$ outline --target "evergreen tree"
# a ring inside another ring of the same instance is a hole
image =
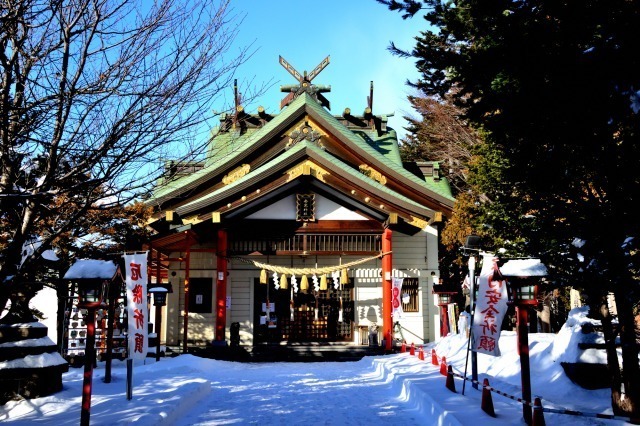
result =
[[[589,297],[592,314],[602,318],[612,375],[612,403],[615,414],[640,417],[640,373],[634,323],[634,308],[638,303],[640,288],[637,273],[637,241],[639,230],[636,205],[640,186],[640,132],[640,44],[640,8],[637,1],[615,0],[567,0],[495,1],[459,0],[454,2],[402,0],[378,1],[411,17],[421,10],[431,27],[416,38],[416,47],[409,52],[390,47],[398,53],[415,58],[422,77],[415,85],[427,95],[443,96],[455,86],[454,102],[464,109],[470,122],[487,130],[487,149],[500,166],[494,170],[491,158],[480,160],[474,177],[491,202],[474,211],[472,221],[488,230],[495,244],[508,248],[512,253],[542,257],[556,282],[582,288]],[[604,297],[611,291],[615,296],[619,322],[615,328]],[[619,367],[615,349],[616,332],[621,336],[623,365]]]

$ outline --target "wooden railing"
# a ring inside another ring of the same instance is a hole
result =
[[[297,234],[289,237],[271,240],[236,240],[230,242],[230,251],[234,254],[248,254],[256,252],[263,254],[326,254],[372,254],[379,253],[381,249],[381,239],[379,234]]]

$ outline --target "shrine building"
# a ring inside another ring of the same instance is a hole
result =
[[[326,95],[330,87],[311,83],[329,62],[329,56],[310,73],[299,73],[281,57],[280,62],[297,81],[280,89],[289,94],[283,99],[279,114],[267,114],[262,106],[254,112],[244,110],[236,95],[235,113],[222,115],[201,162],[167,164],[165,174],[146,203],[155,209],[151,225],[157,232],[147,247],[151,282],[171,283],[173,289],[162,312],[161,340],[169,345],[180,345],[184,351],[191,346],[235,344],[249,347],[264,343],[342,342],[348,344],[366,344],[371,326],[378,329],[379,342],[389,348],[401,329],[406,341],[419,343],[436,340],[439,327],[439,310],[431,290],[439,278],[438,247],[440,224],[452,212],[454,201],[447,181],[440,176],[437,162],[402,163],[396,133],[388,124],[388,115],[373,112],[373,83],[361,115],[347,108],[341,115],[332,115]]]

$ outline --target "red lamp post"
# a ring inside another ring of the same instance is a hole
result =
[[[522,399],[531,402],[531,389],[530,368],[528,334],[529,308],[538,304],[538,281],[546,275],[546,267],[537,259],[515,259],[505,262],[500,268],[501,274],[506,279],[509,293],[509,304],[515,305],[517,321],[517,341],[521,367],[521,377]],[[528,425],[532,424],[532,410],[530,405],[523,404],[523,418]]]
[[[440,336],[443,337],[447,336],[451,331],[449,325],[449,321],[448,306],[452,301],[454,295],[458,293],[457,291],[448,291],[444,289],[435,287],[443,287],[442,285],[434,286],[434,288],[432,291],[433,294],[437,295],[437,302],[439,307],[440,313]]]
[[[87,315],[85,320],[87,331],[85,354],[81,416],[80,425],[85,426],[90,425],[90,412],[92,388],[93,367],[96,356],[95,349],[95,332],[96,310],[105,307],[110,284],[119,273],[118,266],[110,261],[81,259],[75,262],[66,273],[63,279],[77,283],[78,297],[78,308],[87,310]]]

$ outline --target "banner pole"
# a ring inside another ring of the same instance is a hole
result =
[[[133,391],[132,390],[132,386],[133,364],[133,359],[129,358],[128,358],[126,363],[127,367],[126,389],[127,400],[131,400]]]
[[[471,341],[473,333],[473,329],[475,306],[475,257],[471,255],[468,263],[469,267],[470,287],[470,320],[469,333],[466,354],[464,375],[465,379],[463,382],[462,395],[464,395],[466,382],[468,363]],[[474,359],[474,353],[472,353],[472,378],[477,381],[477,358]],[[477,385],[475,383],[473,387],[477,389]]]

